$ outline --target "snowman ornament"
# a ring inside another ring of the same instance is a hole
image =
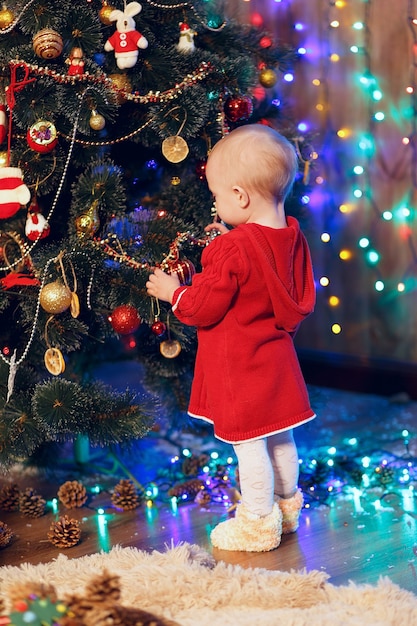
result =
[[[192,30],[188,24],[184,22],[179,22],[180,32],[179,41],[177,45],[177,51],[185,53],[192,52],[195,50],[194,37],[197,34]]]

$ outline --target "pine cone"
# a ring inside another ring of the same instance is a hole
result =
[[[10,485],[6,485],[0,489],[0,509],[7,511],[11,511],[18,510],[19,506],[19,496],[20,494],[18,486],[15,484]]]
[[[17,602],[21,601],[24,598],[28,598],[49,599],[52,603],[56,603],[58,600],[54,586],[48,583],[36,582],[18,582],[8,589],[8,598],[12,606],[15,606]]]
[[[63,505],[68,509],[78,508],[82,507],[85,503],[87,499],[87,494],[86,489],[82,483],[78,481],[74,480],[75,481],[68,481],[61,485],[57,493],[58,498]]]
[[[5,523],[0,521],[0,549],[5,547],[9,545],[14,535],[14,534],[10,527]]]
[[[98,603],[110,602],[114,603],[120,600],[121,594],[120,576],[111,574],[107,571],[105,569],[101,574],[94,577],[86,587],[85,594],[91,602]]]
[[[193,455],[185,458],[182,464],[182,471],[185,476],[197,476],[201,469],[202,468],[209,463],[210,459],[209,455],[205,454],[202,454],[198,456]]]
[[[195,502],[201,506],[205,506],[211,502],[211,496],[210,492],[206,489],[204,488],[199,491],[196,496],[194,500]]]
[[[186,496],[195,497],[199,492],[205,488],[205,485],[203,481],[199,479],[192,479],[176,485],[169,489],[168,493],[169,497],[175,497],[180,498],[185,495]]]
[[[57,547],[62,548],[69,548],[74,546],[79,543],[81,535],[80,522],[75,519],[71,519],[66,515],[60,517],[57,521],[52,523],[49,531],[47,535],[50,542]]]
[[[26,517],[36,518],[44,515],[46,507],[46,501],[35,490],[31,488],[27,488],[26,490],[20,493],[19,502],[19,509],[22,514]]]
[[[124,510],[132,510],[136,508],[140,505],[140,497],[132,481],[127,479],[122,479],[114,488],[113,495],[112,493],[111,500],[115,506]]]

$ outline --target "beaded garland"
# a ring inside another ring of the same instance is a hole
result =
[[[194,72],[186,75],[182,80],[163,92],[159,91],[150,91],[146,94],[141,95],[136,91],[133,93],[126,91],[115,84],[112,79],[103,73],[98,73],[93,75],[86,72],[81,75],[70,76],[66,74],[61,74],[50,68],[28,63],[22,60],[14,59],[9,62],[9,66],[18,65],[24,67],[37,76],[47,76],[53,79],[59,84],[73,84],[76,82],[81,82],[90,83],[94,85],[103,84],[107,86],[126,100],[132,101],[137,104],[150,104],[167,102],[174,99],[185,89],[194,85],[208,76],[214,69],[211,63],[204,61],[198,66]]]

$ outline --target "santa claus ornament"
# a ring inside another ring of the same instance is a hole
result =
[[[116,61],[118,68],[123,70],[134,67],[138,59],[138,53],[139,49],[146,49],[148,46],[148,41],[141,33],[137,31],[134,16],[141,12],[142,6],[137,2],[131,2],[125,6],[125,11],[116,9],[111,12],[108,18],[110,22],[116,22],[116,31],[106,42],[104,48],[106,52],[114,51]]]
[[[48,236],[50,232],[50,227],[44,216],[43,216],[35,199],[34,198],[29,207],[25,227],[25,233],[27,238],[31,241],[36,241],[44,238]]]
[[[192,52],[195,50],[194,37],[197,34],[192,30],[188,24],[184,22],[180,22],[179,26],[180,28],[180,32],[179,41],[177,45],[177,49],[179,52],[186,53]]]
[[[16,167],[2,167],[0,170],[0,219],[7,219],[13,216],[19,209],[30,201],[30,192],[28,188],[23,182],[21,169]]]

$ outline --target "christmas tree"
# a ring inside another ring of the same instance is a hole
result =
[[[202,248],[210,243],[203,230],[212,218],[212,202],[204,177],[205,163],[211,147],[236,125],[257,122],[272,125],[294,142],[300,157],[300,176],[286,210],[299,214],[313,152],[305,137],[300,136],[282,102],[283,75],[292,68],[297,55],[286,45],[277,42],[255,25],[240,25],[212,1],[181,2],[149,0],[143,3],[101,0],[8,2],[0,11],[0,138],[1,144],[0,191],[0,465],[32,457],[46,442],[66,442],[85,435],[95,447],[127,443],[145,435],[153,421],[158,404],[129,391],[117,392],[93,377],[96,366],[104,360],[134,358],[144,363],[145,384],[171,414],[185,409],[195,350],[195,329],[182,327],[164,306],[146,296],[145,283],[152,267],[159,266],[188,282],[198,267]]]

